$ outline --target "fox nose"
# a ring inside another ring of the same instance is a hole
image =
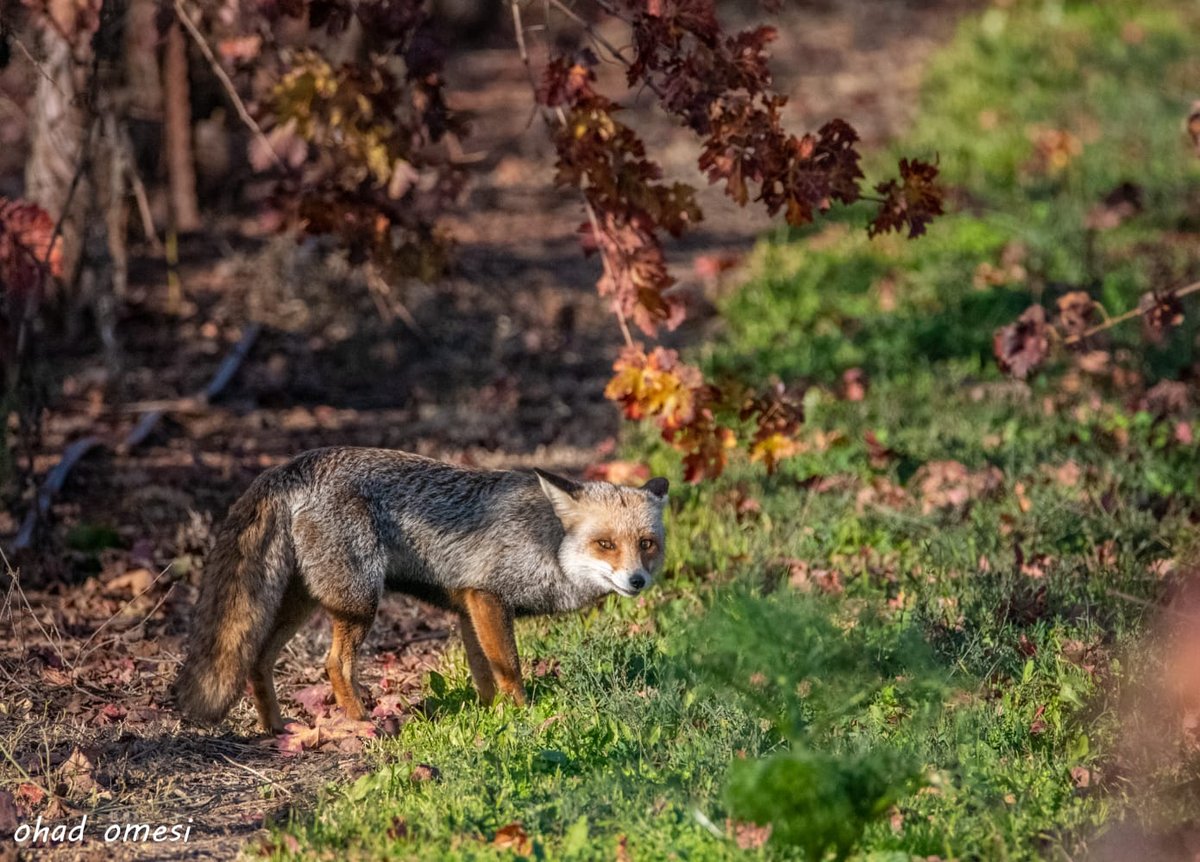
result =
[[[629,582],[631,588],[636,591],[639,591],[645,587],[646,583],[646,578],[639,574],[635,574],[630,577]]]

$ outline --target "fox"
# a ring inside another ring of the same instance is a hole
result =
[[[521,706],[527,704],[513,624],[518,617],[566,613],[593,605],[612,593],[634,598],[647,588],[662,570],[665,550],[663,515],[668,499],[669,480],[656,476],[637,488],[600,481],[576,481],[542,470],[495,470],[456,465],[397,450],[333,446],[309,451],[260,474],[231,506],[208,555],[193,613],[188,650],[172,688],[176,705],[187,719],[205,725],[219,724],[245,690],[247,680],[260,723],[267,734],[285,731],[274,684],[274,667],[281,650],[319,606],[332,620],[332,642],[324,665],[337,704],[351,720],[365,720],[368,715],[357,673],[357,654],[369,632],[385,589],[400,592],[456,614],[471,677],[481,704],[491,704],[499,693]]]

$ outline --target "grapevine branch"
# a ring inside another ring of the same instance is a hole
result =
[[[654,93],[655,107],[697,134],[699,171],[741,206],[754,201],[794,225],[807,224],[832,206],[864,199],[857,131],[837,118],[811,134],[792,134],[780,120],[786,98],[773,88],[767,48],[777,34],[766,25],[729,33],[719,24],[716,0],[592,0],[595,9],[631,28],[628,44],[613,38],[568,0],[543,0],[541,10],[547,23],[561,15],[583,29],[587,48],[567,57],[551,49],[544,68],[532,61],[527,0],[508,0],[516,46],[536,102],[531,118],[540,112],[558,153],[554,185],[582,196],[586,219],[578,230],[586,254],[599,253],[603,270],[596,287],[616,316],[624,345],[605,393],[632,419],[651,419],[671,444],[684,453],[684,470],[689,482],[721,473],[729,451],[740,443],[769,469],[794,452],[802,410],[781,386],[716,385],[672,350],[635,339],[634,331],[649,340],[679,325],[686,313],[663,249],[668,236],[678,237],[702,219],[692,184],[670,181],[633,125],[623,122],[622,105],[597,90],[596,64],[602,61],[623,69],[626,86],[635,93]],[[339,238],[351,263],[376,266],[379,279],[368,278],[378,302],[387,276],[437,277],[443,263],[435,216],[455,194],[459,179],[430,145],[465,128],[443,99],[442,56],[420,34],[428,19],[420,0],[300,0],[273,7],[335,37],[357,17],[368,41],[364,55],[398,57],[404,71],[361,58],[336,64],[315,48],[289,52],[264,104],[278,128],[290,128],[306,148],[306,170],[282,173],[273,198],[281,227]],[[906,230],[914,238],[942,211],[936,164],[901,159],[899,176],[870,188],[878,211],[868,226],[869,234]],[[282,157],[256,123],[203,35],[193,0],[171,0],[176,14],[209,63],[244,124],[265,147],[275,166]]]
[[[619,304],[615,300],[612,306],[618,321],[626,346],[633,347],[634,341],[624,313]],[[595,234],[599,236],[600,226],[594,207],[580,188],[583,199],[583,203],[590,223]],[[606,255],[601,254],[601,262],[607,276],[613,279],[612,267]],[[566,119],[561,117],[561,109],[559,109],[560,119]]]
[[[743,443],[752,461],[763,461],[768,470],[800,450],[795,438],[804,414],[800,403],[781,385],[759,388],[707,380],[700,369],[681,361],[676,351],[633,340],[632,327],[653,339],[663,326],[673,330],[686,315],[663,250],[667,234],[678,237],[703,217],[690,184],[669,181],[637,131],[619,117],[623,106],[596,89],[598,53],[553,54],[537,76],[530,61],[519,0],[510,0],[518,51],[557,148],[556,185],[581,192],[588,220],[580,228],[586,253],[599,252],[604,272],[597,288],[610,301],[625,343],[604,394],[621,404],[627,419],[652,419],[668,442],[684,453],[684,474],[689,482],[722,473],[730,450]],[[833,119],[816,132],[797,136],[783,127],[780,116],[787,99],[772,88],[767,49],[776,31],[764,26],[726,35],[712,0],[680,0],[647,4],[594,0],[598,8],[631,27],[632,48],[617,47],[563,0],[544,0],[546,17],[556,10],[583,28],[597,48],[625,68],[626,85],[653,91],[659,108],[699,136],[698,168],[740,206],[759,201],[771,215],[783,214],[791,225],[807,224],[835,203],[850,204],[863,199],[857,132],[843,120]],[[867,228],[870,235],[905,229],[914,238],[942,211],[936,164],[902,158],[898,177],[876,185],[870,199],[879,209]]]
[[[525,39],[523,20],[518,0],[511,0],[510,5],[518,51],[527,74],[536,104],[541,104],[538,98],[538,82],[531,63]],[[601,228],[594,207],[588,199],[585,188],[581,184],[580,191],[587,216],[595,235],[599,236]],[[632,347],[634,343],[625,315],[619,304],[614,301],[613,309],[627,347]],[[567,126],[567,118],[561,106],[556,106],[554,113],[559,127]],[[564,11],[578,22],[587,26],[585,22],[557,0],[551,0],[552,4]],[[608,256],[601,252],[601,262],[606,274],[610,279],[614,277]],[[628,66],[628,62],[615,47],[608,45],[609,50]],[[549,126],[555,122],[549,118],[548,111],[543,107],[543,118]]]
[[[1078,343],[1094,335],[1112,328],[1128,320],[1144,316],[1151,309],[1144,307],[1134,307],[1115,317],[1108,318],[1103,322],[1089,328],[1083,332],[1064,338],[1064,344],[1071,345]],[[1175,298],[1182,298],[1200,291],[1200,282],[1196,282],[1168,293]]]
[[[1058,317],[1052,321],[1047,319],[1046,309],[1040,304],[1031,305],[1016,321],[996,330],[993,339],[993,350],[1001,371],[1022,380],[1042,365],[1049,355],[1052,343],[1068,347],[1082,343],[1089,338],[1135,318],[1144,318],[1147,337],[1157,341],[1183,319],[1182,298],[1200,291],[1200,281],[1180,288],[1161,292],[1151,291],[1143,295],[1136,306],[1111,318],[1084,290],[1067,293],[1058,299]],[[1097,311],[1103,319],[1094,325],[1089,322]]]

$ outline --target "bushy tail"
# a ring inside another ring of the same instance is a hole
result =
[[[290,517],[284,504],[252,488],[231,509],[205,564],[198,601],[194,609],[188,654],[172,687],[176,703],[186,718],[210,725],[222,719],[243,691],[251,666],[269,637],[294,568],[294,553],[290,532]]]

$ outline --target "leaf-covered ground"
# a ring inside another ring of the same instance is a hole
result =
[[[1196,327],[1188,322],[1161,346],[1145,348],[1134,324],[1097,340],[1026,384],[1002,379],[992,359],[992,332],[1031,304],[1087,289],[1115,316],[1145,292],[1192,282],[1200,271],[1200,165],[1182,128],[1200,67],[1189,36],[1200,23],[1192,3],[999,3],[971,17],[930,69],[921,112],[902,147],[936,150],[958,206],[920,242],[865,239],[855,211],[841,224],[772,237],[758,248],[746,283],[723,299],[720,337],[697,354],[715,372],[771,374],[807,385],[804,448],[773,477],[742,469],[701,488],[674,487],[665,582],[638,602],[613,600],[593,614],[521,624],[533,702],[528,710],[476,707],[460,652],[428,684],[427,713],[372,749],[375,772],[329,788],[318,807],[276,831],[269,846],[280,857],[636,859],[816,858],[839,851],[869,859],[1188,859],[1200,842],[1199,644],[1189,589],[1200,509],[1194,392],[1171,381],[1194,377]],[[673,476],[677,458],[650,438],[629,441],[624,455]],[[1125,209],[1111,193],[1128,182],[1141,204]]]

